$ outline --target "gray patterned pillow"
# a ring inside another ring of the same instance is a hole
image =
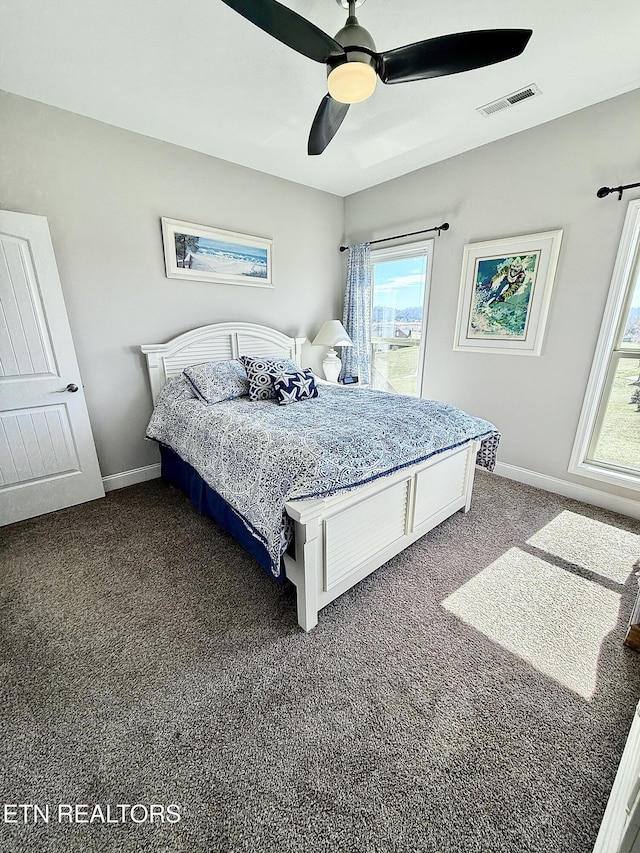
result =
[[[161,391],[158,400],[175,402],[179,402],[190,399],[192,400],[197,398],[192,386],[182,374],[168,379]]]
[[[288,373],[301,372],[301,367],[291,359],[271,359],[241,356],[240,360],[244,366],[249,382],[249,399],[254,401],[271,399],[275,397],[273,382]]]
[[[249,393],[249,381],[246,373],[240,361],[235,359],[216,362],[207,362],[190,366],[184,370],[183,374],[193,389],[198,398],[204,402],[210,404],[245,396]]]

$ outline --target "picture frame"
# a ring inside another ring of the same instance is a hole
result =
[[[273,241],[269,239],[178,220],[162,217],[161,221],[166,271],[167,278],[272,288],[272,253]]]
[[[539,356],[541,353],[563,233],[562,229],[533,234],[468,244],[464,248],[454,344],[453,350]]]

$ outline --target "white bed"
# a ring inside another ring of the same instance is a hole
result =
[[[471,441],[347,492],[330,497],[286,502],[286,511],[294,523],[294,554],[284,553],[285,575],[296,587],[298,623],[307,632],[318,623],[318,611],[457,511],[470,508],[478,440]],[[146,356],[152,395],[154,403],[168,379],[181,373],[187,366],[207,361],[220,361],[246,355],[270,358],[292,358],[300,364],[303,338],[293,338],[264,326],[246,323],[223,323],[201,327],[185,333],[163,344],[144,345],[140,348]],[[351,394],[346,387],[342,393]]]

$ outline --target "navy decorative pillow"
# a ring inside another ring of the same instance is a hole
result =
[[[294,361],[290,359],[270,359],[241,356],[240,360],[245,368],[249,383],[249,398],[253,401],[272,399],[275,395],[274,390],[274,381],[281,378],[284,374],[301,371],[300,366]]]
[[[189,366],[182,373],[191,386],[199,399],[206,403],[211,404],[244,396],[249,395],[249,381],[245,371],[239,360],[234,359],[216,362],[212,361]]]
[[[318,392],[313,374],[309,368],[301,372],[288,373],[275,380],[273,385],[276,399],[280,405],[286,405],[295,402],[318,397]]]

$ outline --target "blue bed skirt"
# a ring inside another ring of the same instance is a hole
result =
[[[213,489],[203,480],[196,470],[169,448],[161,445],[161,477],[178,486],[189,498],[192,503],[201,513],[210,517],[236,540],[259,564],[273,578],[270,569],[271,561],[266,548],[260,541],[250,534],[238,513]]]

